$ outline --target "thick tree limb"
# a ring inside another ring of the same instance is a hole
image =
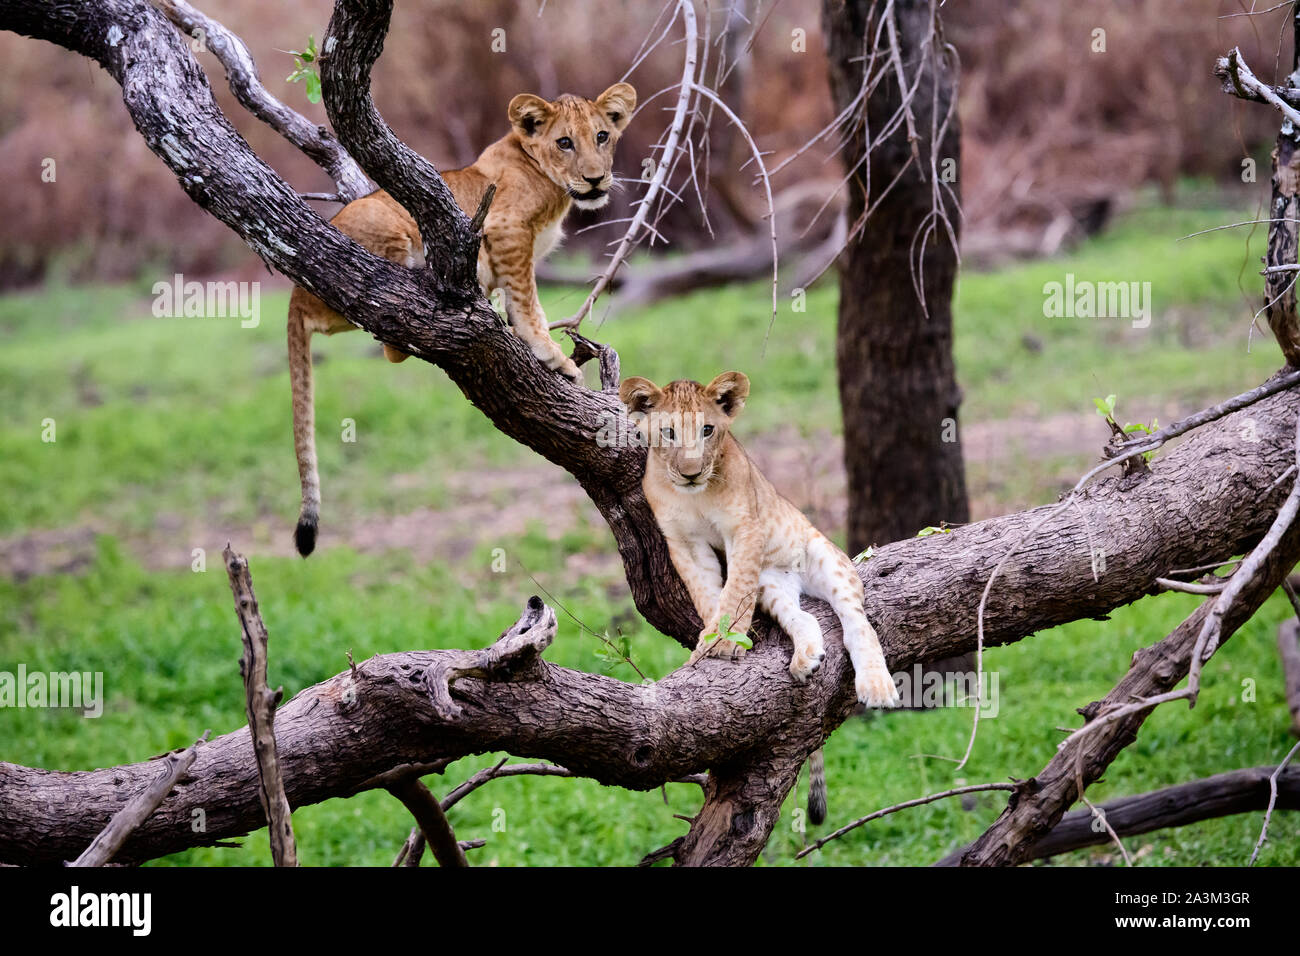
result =
[[[71,865],[77,867],[100,867],[109,863],[133,830],[151,814],[193,764],[199,745],[207,741],[210,731],[205,731],[202,737],[188,748],[168,754],[161,758],[163,769],[157,778],[115,814],[105,829],[99,833],[89,846]]]
[[[1300,738],[1300,619],[1291,618],[1285,621],[1279,626],[1277,634],[1278,649],[1283,671],[1285,700],[1291,716],[1291,733]]]
[[[1300,316],[1297,311],[1296,277],[1294,271],[1300,258],[1300,235],[1295,222],[1300,213],[1300,111],[1281,93],[1258,80],[1246,64],[1237,48],[1216,62],[1215,72],[1224,79],[1224,90],[1242,98],[1268,103],[1280,111],[1284,117],[1272,155],[1270,218],[1267,253],[1265,259],[1265,309],[1269,324],[1289,365],[1300,366]],[[1300,85],[1300,9],[1293,10],[1293,71],[1287,80],[1290,88]]]
[[[268,634],[258,608],[247,560],[227,546],[223,554],[240,623],[244,651],[239,665],[245,688],[248,722],[258,769],[259,784],[258,793],[268,827],[273,860],[276,866],[297,866],[297,859],[289,804],[286,797],[274,732],[275,708],[282,696],[282,687],[271,692],[267,683]]]

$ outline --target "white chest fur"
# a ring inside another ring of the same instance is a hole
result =
[[[541,261],[556,247],[563,238],[563,233],[561,227],[561,219],[541,231],[537,236],[534,243],[534,263]]]

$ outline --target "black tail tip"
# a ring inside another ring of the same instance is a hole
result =
[[[810,823],[815,826],[820,825],[826,820],[827,808],[826,796],[824,792],[814,791],[809,795],[808,804],[808,818]]]
[[[318,524],[316,519],[301,518],[295,530],[295,542],[296,548],[300,555],[305,558],[314,551],[316,543]]]

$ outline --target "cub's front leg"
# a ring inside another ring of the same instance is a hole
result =
[[[697,540],[693,541],[682,535],[666,531],[665,538],[673,565],[686,587],[692,599],[692,603],[704,623],[714,622],[712,631],[707,628],[702,633],[688,663],[694,663],[710,649],[706,635],[716,631],[719,616],[718,605],[723,589],[723,581],[719,559],[707,542]],[[734,646],[729,640],[726,644]]]
[[[729,630],[744,635],[750,628],[758,594],[759,579],[766,540],[763,531],[756,525],[740,528],[727,548],[727,578],[718,599],[715,615],[704,618],[705,625],[692,656],[692,662],[705,655],[738,658],[744,655],[745,649],[731,640],[716,638],[723,616],[729,618]]]
[[[506,292],[506,309],[509,320],[516,333],[531,349],[533,353],[542,363],[575,382],[582,382],[582,372],[549,335],[546,318],[537,294],[533,256],[534,238],[528,230],[512,230],[492,235],[491,247],[491,270]]]

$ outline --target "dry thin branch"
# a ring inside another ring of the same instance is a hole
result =
[[[128,802],[71,865],[75,867],[100,867],[109,863],[134,830],[150,816],[184,774],[190,769],[197,755],[199,745],[207,741],[211,731],[207,730],[193,745],[183,750],[173,752],[163,757],[163,769],[156,779]]]
[[[550,329],[566,328],[575,330],[590,311],[598,297],[609,284],[617,270],[639,241],[653,202],[664,185],[679,150],[678,146],[686,120],[688,103],[695,85],[698,33],[693,0],[678,0],[677,8],[682,16],[686,45],[680,90],[662,155],[648,188],[618,247],[582,305],[572,316],[550,323]]]
[[[1278,799],[1278,780],[1291,760],[1300,749],[1300,742],[1297,742],[1270,776],[1269,781],[1270,795],[1260,835],[1247,865],[1254,866],[1261,850],[1266,840],[1272,814]]]
[[[1134,836],[1158,830],[1183,826],[1209,819],[1266,809],[1269,796],[1269,779],[1276,767],[1259,767],[1233,771],[1136,795],[1113,799],[1097,807],[1111,830],[1105,834],[1094,828],[1095,816],[1093,810],[1085,808],[1068,812],[1049,832],[1030,847],[1022,862],[1045,858],[1104,843],[1111,839],[1110,831],[1119,837]],[[1277,781],[1279,792],[1277,806],[1300,810],[1300,771],[1293,768],[1284,772]],[[961,851],[937,863],[950,866]]]
[[[1298,478],[1264,539],[1246,557],[1226,584],[1205,621],[1198,639],[1191,663],[1188,683],[1190,706],[1194,706],[1199,690],[1199,678],[1203,661],[1213,654],[1219,644],[1225,614],[1289,529],[1300,509],[1300,480]],[[1300,417],[1297,417],[1295,444],[1298,467],[1300,465]]]
[[[1185,582],[1163,577],[1157,577],[1154,582],[1167,590],[1200,595],[1218,594],[1225,588],[1226,582],[1215,584],[1208,584],[1192,582]]]
[[[268,633],[260,615],[247,560],[234,552],[228,543],[223,553],[241,629],[244,651],[240,664],[246,695],[246,712],[259,774],[259,795],[267,823],[273,859],[276,866],[297,866],[296,849],[292,827],[291,812],[278,759],[274,730],[275,708],[282,696],[282,687],[271,692],[267,683]]]
[[[796,859],[801,859],[813,852],[818,851],[829,842],[836,839],[868,822],[902,810],[931,803],[942,799],[971,793],[991,791],[1015,791],[1018,785],[1011,783],[988,783],[955,788],[890,806],[867,815],[856,820],[819,839],[796,854]]]
[[[215,55],[225,69],[231,90],[242,105],[251,113],[285,138],[321,167],[336,184],[337,195],[309,194],[306,198],[327,199],[346,203],[371,193],[375,188],[351,156],[324,127],[311,122],[268,92],[262,84],[256,64],[243,40],[223,25],[190,5],[186,0],[152,0],[173,24]]]
[[[965,865],[1015,865],[1029,859],[1034,845],[1059,821],[1069,807],[1135,737],[1148,713],[1157,703],[1187,697],[1187,690],[1172,690],[1189,672],[1199,635],[1215,604],[1223,595],[1206,601],[1163,640],[1135,653],[1130,670],[1102,701],[1092,703],[1080,711],[1087,723],[1062,743],[1057,752],[1034,778],[1024,782],[996,822],[972,844],[944,859],[943,863]],[[1290,527],[1283,536],[1279,547],[1266,557],[1255,575],[1236,574],[1246,585],[1225,612],[1222,632],[1225,638],[1246,622],[1285,578],[1300,556],[1300,528]]]

